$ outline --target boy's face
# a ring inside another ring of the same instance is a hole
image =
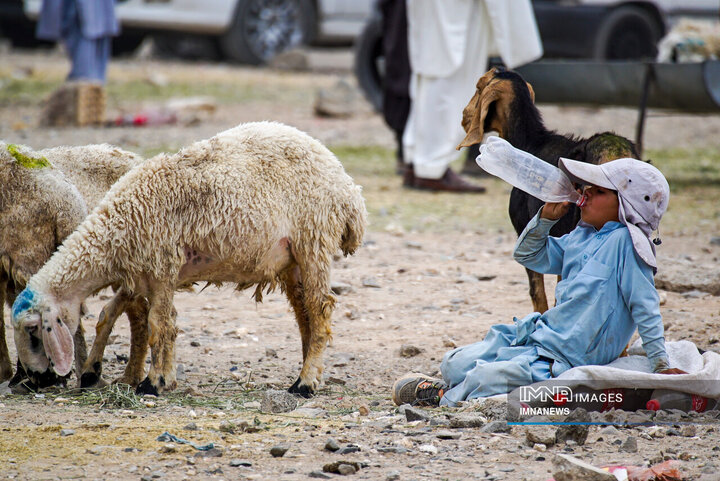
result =
[[[584,206],[581,209],[581,219],[585,222],[593,226],[599,231],[607,221],[619,221],[619,202],[617,192],[601,187],[591,185],[585,187],[583,192],[587,199]]]

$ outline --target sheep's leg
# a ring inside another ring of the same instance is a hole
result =
[[[123,376],[114,381],[114,383],[123,383],[135,387],[144,379],[144,365],[148,347],[148,312],[149,308],[147,300],[139,296],[134,298],[125,310],[130,322],[131,338],[131,347],[130,356],[124,372]]]
[[[7,380],[12,378],[12,366],[9,355],[9,352],[6,340],[4,317],[4,307],[6,300],[6,295],[8,284],[7,274],[3,273],[0,276],[0,382]]]
[[[151,351],[151,363],[148,375],[138,386],[136,392],[140,394],[152,394],[157,395],[162,391],[173,390],[176,386],[176,373],[174,363],[174,354],[176,334],[175,320],[173,302],[173,292],[169,282],[162,284],[158,283],[157,288],[153,289],[149,297],[150,306],[148,316],[148,338]]]
[[[80,383],[82,369],[87,360],[87,347],[85,337],[85,331],[82,322],[81,318],[74,336],[74,345],[75,367],[75,372],[78,379],[78,386]]]
[[[548,310],[548,303],[545,291],[544,280],[543,275],[526,268],[529,282],[529,290],[533,305],[533,308],[535,312],[543,313]]]
[[[309,345],[310,331],[310,322],[305,305],[303,290],[303,286],[301,282],[299,267],[290,268],[282,274],[281,279],[284,285],[284,289],[289,302],[293,308],[300,332],[302,344],[302,350],[303,362],[306,358]]]
[[[94,387],[104,385],[101,378],[102,368],[102,361],[105,349],[110,335],[117,319],[127,307],[130,297],[124,290],[119,290],[107,305],[104,306],[99,315],[98,321],[96,325],[96,336],[92,346],[90,355],[83,367],[80,379],[80,388]]]
[[[289,390],[289,391],[309,398],[319,386],[323,370],[322,359],[325,346],[332,336],[331,325],[331,317],[335,302],[335,298],[330,293],[329,270],[329,262],[323,264],[318,260],[313,260],[315,262],[300,266],[302,293],[307,321],[302,317],[298,318],[301,334],[307,336],[307,341],[303,340],[303,349],[304,355],[303,366],[299,377]],[[307,322],[307,327],[303,327],[303,322]],[[305,328],[307,333],[303,334]]]

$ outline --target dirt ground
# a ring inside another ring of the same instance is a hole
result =
[[[312,400],[299,399],[299,409],[274,414],[263,411],[261,402],[269,389],[286,389],[297,377],[301,364],[300,340],[291,311],[281,294],[269,294],[261,305],[253,303],[248,292],[210,288],[198,293],[177,293],[178,322],[177,359],[180,374],[177,392],[157,398],[125,399],[110,390],[94,396],[69,389],[22,396],[0,393],[0,477],[11,479],[302,479],[340,476],[323,472],[323,466],[340,461],[359,463],[356,479],[429,479],[546,480],[552,476],[554,454],[566,453],[595,465],[648,465],[674,458],[686,479],[720,480],[720,432],[715,424],[683,423],[654,427],[592,427],[585,444],[529,445],[523,425],[499,430],[450,426],[453,417],[461,412],[494,420],[505,420],[476,404],[453,410],[427,409],[428,420],[410,421],[389,400],[392,380],[410,370],[434,374],[447,349],[480,340],[491,325],[531,311],[524,269],[510,258],[516,235],[508,228],[492,229],[449,222],[453,227],[443,231],[390,228],[373,218],[364,245],[355,256],[335,260],[332,280],[343,285],[333,318],[334,339],[325,352],[324,386]],[[126,128],[45,129],[36,126],[40,110],[35,104],[0,104],[0,139],[38,147],[106,141],[142,153],[174,149],[247,120],[276,119],[306,131],[330,145],[393,147],[393,137],[380,118],[361,100],[354,116],[340,119],[318,118],[312,114],[311,100],[280,101],[272,97],[220,104],[215,114],[191,125]],[[281,89],[283,85],[329,88],[349,73],[343,70],[297,74],[211,64],[125,60],[112,64],[111,80],[161,74],[171,82],[201,74],[212,81],[267,83]],[[661,291],[667,340],[689,339],[704,349],[716,349],[720,324],[720,298],[706,293]],[[645,138],[648,149],[719,147],[720,116],[650,117]],[[720,214],[715,210],[695,229],[668,227],[660,253],[670,259],[682,257],[707,270],[717,272],[720,247],[709,239],[720,232]],[[632,110],[542,106],[549,127],[582,135],[611,128],[632,137],[636,113]],[[2,71],[7,75],[29,68],[55,76],[66,67],[60,55],[6,53]],[[109,381],[120,375],[129,346],[129,328],[122,318],[106,350],[104,375]],[[507,189],[495,188],[477,199],[478,209],[506,209]],[[156,440],[165,431],[198,444],[215,443],[215,450],[201,452],[186,444]],[[95,316],[109,297],[104,293],[88,302]],[[445,201],[446,197],[424,192],[418,199],[429,204]],[[416,346],[420,352],[411,358],[399,355],[403,345]],[[95,319],[92,315],[84,322],[91,344]],[[342,449],[333,453],[325,447],[330,438]],[[284,456],[273,457],[272,448],[288,448]],[[393,178],[388,189],[400,189],[398,180]],[[125,109],[141,105],[124,102]],[[548,293],[554,285],[548,277]]]

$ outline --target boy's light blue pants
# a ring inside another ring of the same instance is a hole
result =
[[[535,347],[531,345],[513,346],[517,336],[516,325],[501,325],[493,325],[483,341],[457,348],[445,354],[440,368],[445,382],[451,387],[440,400],[440,406],[455,406],[457,402],[480,397],[485,397],[509,392],[517,387],[552,378],[550,361],[540,358]]]

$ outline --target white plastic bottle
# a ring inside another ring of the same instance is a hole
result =
[[[558,168],[536,157],[529,153],[514,147],[507,141],[497,136],[493,136],[480,146],[480,153],[476,161],[479,166],[491,174],[501,178],[515,187],[545,202],[572,202],[579,203],[583,197],[574,188],[569,178]]]

